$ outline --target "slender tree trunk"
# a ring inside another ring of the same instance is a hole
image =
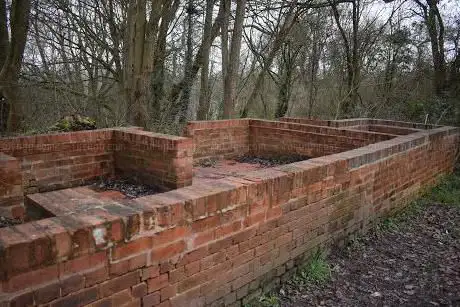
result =
[[[320,55],[318,44],[315,38],[312,48],[312,55],[311,55],[309,71],[310,76],[309,85],[308,108],[308,117],[312,117],[313,108],[315,103],[317,92],[317,88],[316,83],[319,65]]]
[[[221,4],[223,11],[223,17],[221,29],[221,46],[222,68],[222,86],[224,93],[223,92],[222,111],[223,113],[225,102],[225,95],[227,78],[229,63],[229,25],[231,13],[231,0],[221,0]]]
[[[352,0],[352,25],[351,44],[348,37],[348,36],[343,27],[340,20],[340,16],[336,4],[331,5],[332,12],[343,41],[346,63],[347,76],[346,80],[347,86],[347,97],[341,105],[340,108],[339,116],[343,116],[347,117],[350,116],[352,111],[356,105],[359,97],[358,90],[359,86],[360,64],[358,51],[359,47],[358,30],[359,32],[359,8],[360,0]]]
[[[8,22],[7,19],[7,9],[5,0],[0,0],[0,71],[2,68],[6,60],[9,46]]]
[[[194,5],[193,0],[188,0],[188,7],[187,11],[188,11],[186,22],[186,31],[184,28],[184,33],[186,33],[186,41],[185,64],[185,71],[184,75],[186,75],[188,71],[191,71],[193,64],[193,38],[192,40],[193,32],[193,17]],[[180,99],[179,108],[177,112],[179,119],[179,123],[184,123],[186,120],[187,110],[190,104],[192,86],[193,84],[193,80],[187,80],[182,90],[182,94]],[[191,78],[194,76],[188,76]]]
[[[433,87],[436,95],[443,96],[444,92],[447,88],[447,74],[444,49],[444,23],[437,6],[438,1],[434,0],[426,0],[426,5],[419,0],[413,0],[422,10],[425,24],[429,35],[431,48],[434,71]]]
[[[197,120],[206,120],[209,110],[210,95],[209,88],[209,65],[210,49],[212,44],[211,37],[212,19],[212,15],[214,4],[214,0],[206,0],[206,8],[204,28],[203,35],[203,65],[201,71],[201,81],[199,103],[197,114]]]
[[[30,1],[26,0],[12,0],[9,21],[9,28],[6,16],[6,4],[4,0],[0,0],[0,48],[7,51],[5,56],[1,56],[0,60],[2,63],[0,74],[0,100],[5,99],[8,107],[8,118],[6,127],[9,132],[17,131],[20,128],[22,116],[20,102],[20,98],[18,94],[19,90],[19,86],[18,82],[27,35],[29,23],[29,17],[31,5]],[[5,32],[5,27],[10,29],[10,36],[7,29]]]
[[[234,113],[234,107],[236,104],[236,90],[238,78],[240,60],[240,56],[242,36],[243,25],[244,21],[246,4],[246,0],[238,0],[237,3],[235,20],[232,34],[232,38],[229,59],[229,65],[227,71],[224,84],[224,99],[223,118],[232,118]]]
[[[126,95],[128,98],[128,117],[133,124],[140,126],[145,127],[147,123],[146,111],[147,101],[148,75],[144,71],[144,55],[146,40],[145,41],[146,27],[146,4],[145,0],[138,0],[130,2],[128,14],[128,18],[129,46],[127,64],[127,72],[129,82],[126,82]]]

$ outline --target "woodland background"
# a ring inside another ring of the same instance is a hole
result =
[[[263,0],[0,0],[0,134],[10,134],[43,132],[64,116],[79,114],[94,119],[98,127],[136,125],[160,132],[179,133],[187,120],[255,117],[272,119],[283,116],[302,116],[320,118],[373,117],[455,125],[460,126],[460,0],[305,0],[301,1]]]

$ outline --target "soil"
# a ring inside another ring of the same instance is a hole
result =
[[[460,205],[442,205],[432,204],[406,217],[394,226],[384,230],[375,230],[346,248],[333,250],[328,259],[332,271],[330,281],[323,285],[309,285],[307,289],[301,289],[294,285],[284,285],[280,291],[283,295],[281,299],[281,306],[460,306]]]
[[[135,183],[127,179],[117,179],[105,179],[92,184],[91,187],[100,192],[105,191],[118,191],[124,194],[128,198],[135,198],[144,196],[151,195],[163,192],[159,187],[142,184]]]
[[[0,216],[0,228],[5,227],[13,226],[16,225],[21,224],[21,221],[9,218],[2,216]]]

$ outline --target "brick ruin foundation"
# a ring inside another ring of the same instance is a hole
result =
[[[122,128],[0,139],[0,215],[23,219],[23,224],[0,228],[0,306],[102,306],[239,306],[289,277],[318,247],[326,248],[342,243],[351,235],[364,232],[379,219],[401,208],[442,176],[452,171],[460,139],[460,128],[371,119],[357,119],[330,121],[295,118],[284,118],[278,121],[248,119],[194,122],[188,123],[183,137],[164,135],[133,128]],[[205,178],[195,175],[201,170],[193,165],[204,159],[229,159],[242,155],[273,156],[293,153],[311,158],[307,160],[268,168],[235,171],[219,177]],[[103,177],[126,176],[135,182],[157,186],[164,192],[136,198],[117,197],[90,189],[88,183]]]

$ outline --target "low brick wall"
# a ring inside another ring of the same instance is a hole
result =
[[[212,157],[232,157],[245,154],[249,152],[249,120],[244,119],[242,120],[230,120],[208,121],[193,121],[188,123],[183,134],[185,137],[189,137],[193,139],[194,159],[200,160],[200,159]]]
[[[157,134],[151,132],[147,132],[135,128],[101,129],[97,130],[18,137],[0,139],[0,189],[5,191],[0,199],[0,214],[10,216],[23,218],[24,212],[22,198],[23,194],[28,194],[78,186],[97,179],[117,175],[125,175],[141,180],[145,183],[156,185],[165,189],[172,189],[189,185],[192,181],[192,140],[187,138]]]
[[[194,159],[198,160],[210,157],[220,157],[229,158],[241,155],[250,154],[262,156],[294,154],[316,157],[331,154],[356,148],[396,137],[394,134],[347,130],[329,127],[308,125],[295,123],[263,120],[248,119],[240,120],[232,120],[191,122],[187,125],[184,135],[193,139],[194,147]]]
[[[357,118],[337,120],[325,120],[308,118],[290,117],[284,117],[278,119],[283,122],[287,122],[303,124],[320,126],[341,127],[341,128],[355,126],[375,125],[392,126],[400,127],[404,128],[425,129],[430,129],[442,127],[438,125],[418,123],[399,121],[379,119],[369,118]]]
[[[192,183],[193,148],[192,139],[143,131],[133,131],[119,130],[114,132],[114,141],[117,146],[114,153],[115,167],[116,173],[133,179],[141,182],[161,187],[165,190],[188,186]]]
[[[350,129],[367,131],[397,135],[405,135],[409,134],[414,133],[420,130],[421,129],[408,128],[393,126],[381,125],[371,124],[369,125],[365,125],[353,126],[347,127]]]
[[[22,178],[20,161],[17,159],[7,155],[0,153],[0,215],[15,218],[20,218],[24,217],[23,196]]]
[[[349,235],[365,231],[374,222],[393,211],[401,208],[424,188],[434,184],[439,177],[452,171],[454,160],[459,144],[459,128],[442,127],[430,130],[422,131],[343,152],[277,167],[251,172],[242,177],[230,177],[120,203],[92,208],[87,211],[42,220],[7,228],[0,229],[0,306],[121,306],[185,306],[226,305],[239,306],[273,285],[285,279],[318,247],[340,242]]]
[[[328,155],[353,149],[374,143],[390,139],[397,135],[381,133],[372,133],[346,130],[334,128],[282,122],[255,120],[251,120],[250,125],[250,153],[257,155],[261,155],[298,154],[310,157],[318,157]]]
[[[0,152],[16,158],[20,161],[24,192],[28,194],[83,184],[87,179],[113,174],[113,156],[112,129],[85,131],[69,133],[63,133],[5,138],[0,138]]]

